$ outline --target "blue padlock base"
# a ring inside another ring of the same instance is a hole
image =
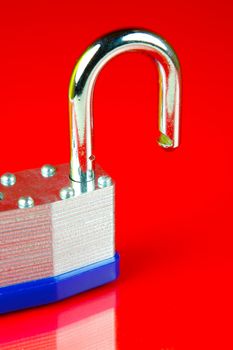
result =
[[[0,288],[0,314],[1,314],[47,304],[62,300],[69,297],[113,281],[119,276],[119,256],[116,252],[115,256],[109,259],[65,273],[60,275],[13,285]]]

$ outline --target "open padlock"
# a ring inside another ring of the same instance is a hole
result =
[[[71,78],[69,92],[71,139],[71,157],[70,164],[65,164],[54,167],[47,164],[40,169],[27,170],[14,174],[6,173],[1,177],[0,194],[0,313],[51,303],[115,280],[119,272],[119,255],[115,252],[114,221],[114,182],[96,163],[92,151],[93,121],[92,114],[92,97],[96,78],[104,65],[112,58],[127,51],[141,51],[150,55],[158,66],[160,83],[159,126],[160,136],[158,142],[163,148],[176,148],[179,144],[180,92],[180,70],[177,56],[169,44],[159,36],[144,30],[133,29],[114,32],[98,40],[88,48],[76,64]]]

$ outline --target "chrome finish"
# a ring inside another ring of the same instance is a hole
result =
[[[28,196],[24,197],[21,197],[18,201],[18,206],[20,209],[33,208],[34,206],[34,201],[32,197]]]
[[[46,178],[54,176],[56,173],[56,168],[54,166],[47,164],[43,166],[42,165],[41,171],[41,175]]]
[[[1,176],[1,184],[6,187],[10,187],[14,185],[15,185],[16,181],[16,176],[14,174],[10,173],[6,173]]]
[[[108,176],[104,175],[106,176],[100,176],[98,179],[98,187],[101,188],[107,187],[112,185],[112,179]]]
[[[75,193],[74,189],[71,187],[66,187],[62,189],[61,188],[60,194],[60,198],[64,200],[64,199],[68,199],[74,197]]]
[[[84,54],[77,63],[71,79],[69,91],[71,138],[71,163],[56,166],[56,177],[54,167],[47,165],[39,169],[28,170],[15,174],[5,174],[1,177],[0,192],[5,199],[0,201],[0,287],[57,275],[113,257],[115,253],[115,230],[114,207],[115,188],[111,178],[95,163],[92,146],[93,127],[92,108],[92,96],[96,78],[104,65],[112,58],[124,52],[137,50],[145,52],[152,57],[158,66],[160,77],[160,93],[159,126],[160,133],[159,144],[163,147],[177,147],[179,143],[180,87],[180,74],[178,60],[173,50],[163,39],[156,35],[142,30],[126,30],[109,34],[94,43]]]
[[[98,188],[98,184],[96,183],[96,179],[94,179],[90,181],[77,182],[71,181],[71,185],[75,193],[75,196],[89,192],[94,191],[96,189],[96,185]]]
[[[142,51],[152,57],[158,67],[160,79],[159,125],[160,135],[158,142],[161,147],[168,148],[176,148],[179,144],[180,95],[180,88],[181,82],[179,61],[173,49],[164,39],[157,35],[144,30],[133,29],[131,30],[123,30],[111,33],[99,39],[90,46],[80,58],[75,67],[71,78],[69,90],[69,103],[71,134],[71,154],[70,177],[73,181],[82,182],[93,180],[95,173],[95,158],[93,155],[93,125],[92,108],[93,92],[96,79],[103,66],[114,57],[122,53],[129,51]]]

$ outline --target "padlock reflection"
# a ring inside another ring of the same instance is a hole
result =
[[[37,349],[44,350],[50,349],[51,350],[91,350],[95,349],[108,350],[112,350],[116,349],[115,293],[112,292],[104,296],[101,296],[78,305],[68,303],[69,305],[64,308],[63,303],[54,311],[49,308],[43,308],[40,312],[47,311],[47,316],[44,320],[44,324],[40,322],[39,327],[32,327],[33,322],[38,325],[36,317],[39,313],[34,312],[33,321],[31,317],[25,317],[25,313],[12,314],[2,318],[0,321],[1,332],[0,337],[0,350],[10,349],[15,350]],[[21,324],[21,331],[17,331],[17,324]],[[25,323],[22,328],[22,322]],[[14,324],[16,327],[14,330]]]

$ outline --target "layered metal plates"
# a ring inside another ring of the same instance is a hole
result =
[[[108,178],[101,168],[97,167],[95,180],[82,184],[71,182],[69,178],[69,164],[56,166],[55,175],[47,177],[43,176],[40,169],[28,170],[16,173],[16,184],[8,187],[0,184],[0,191],[3,197],[0,203],[0,287],[8,286],[29,281],[60,275],[113,257],[115,253],[114,238],[114,186],[111,181],[102,181]],[[33,198],[33,207],[19,209],[19,199],[22,198]]]

